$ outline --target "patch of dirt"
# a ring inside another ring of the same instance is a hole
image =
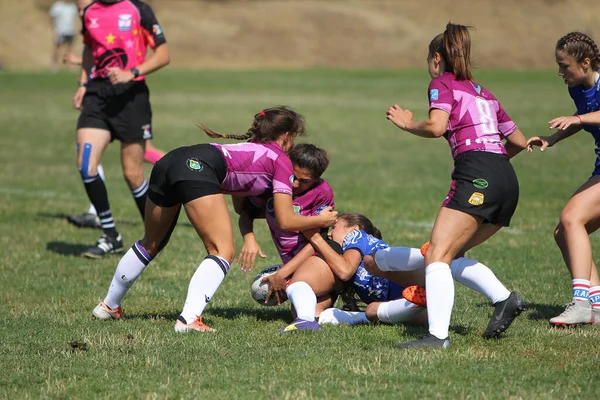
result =
[[[559,37],[573,29],[588,33],[599,42],[600,13],[596,13],[576,0],[366,0],[151,0],[151,4],[163,28],[172,51],[173,67],[212,69],[335,67],[352,68],[391,68],[424,67],[428,43],[438,33],[442,32],[447,22],[452,21],[473,26],[473,60],[482,68],[539,68],[554,67],[554,46]],[[0,65],[11,68],[44,68],[49,66],[52,35],[47,10],[52,0],[0,0]]]

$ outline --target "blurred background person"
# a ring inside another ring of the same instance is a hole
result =
[[[52,22],[55,36],[55,40],[52,53],[52,67],[54,71],[58,71],[59,67],[59,54],[62,47],[66,47],[66,54],[71,53],[73,41],[76,29],[76,19],[78,14],[78,10],[74,0],[58,0],[53,4],[49,10],[49,14]]]

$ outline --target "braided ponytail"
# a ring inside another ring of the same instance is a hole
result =
[[[305,134],[305,126],[304,117],[288,107],[280,106],[262,110],[254,116],[253,124],[244,135],[224,134],[220,134],[199,123],[195,124],[210,137],[215,138],[242,140],[247,140],[258,143],[266,143],[275,141],[282,135],[287,133],[291,137],[301,136]]]
[[[585,58],[589,58],[591,67],[594,71],[598,69],[600,65],[600,52],[597,45],[591,37],[581,32],[570,32],[562,37],[557,41],[556,48],[557,51],[561,50],[574,59],[579,63],[583,62]]]

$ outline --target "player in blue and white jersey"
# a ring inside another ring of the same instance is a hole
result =
[[[317,232],[313,235],[307,235],[319,254],[310,258],[297,268],[286,290],[287,295],[294,306],[298,318],[280,332],[289,332],[299,330],[316,330],[321,328],[315,321],[316,316],[324,307],[326,297],[343,289],[344,283],[349,281],[360,298],[369,305],[366,313],[353,313],[340,310],[329,310],[323,318],[327,323],[364,323],[378,320],[388,323],[397,323],[411,320],[423,311],[422,307],[402,298],[403,288],[400,284],[405,285],[409,283],[424,283],[422,272],[395,273],[395,282],[369,274],[362,265],[364,255],[388,246],[381,238],[381,234],[365,216],[358,214],[340,214],[334,227],[328,237],[341,246],[343,255],[331,247],[331,242]],[[412,249],[419,253],[421,267],[424,260],[417,249]],[[271,289],[277,290],[278,286],[274,284]],[[423,294],[420,303],[424,304]]]
[[[578,188],[561,212],[559,223],[555,229],[554,236],[563,256],[565,262],[572,276],[572,300],[561,315],[550,319],[551,324],[557,326],[569,326],[583,324],[600,324],[600,281],[597,269],[594,263],[589,235],[600,228],[600,52],[596,44],[588,35],[578,32],[570,32],[558,40],[555,50],[555,56],[559,69],[558,74],[568,86],[569,93],[575,104],[576,112],[570,116],[562,116],[549,121],[550,129],[558,129],[553,135],[533,137],[528,140],[528,150],[532,151],[532,146],[539,146],[542,151],[571,136],[583,129],[592,134],[595,141],[596,160],[591,177]]]

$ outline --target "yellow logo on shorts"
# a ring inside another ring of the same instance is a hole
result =
[[[484,196],[482,193],[478,192],[474,192],[470,197],[468,201],[468,203],[475,206],[479,206],[483,204],[484,202]]]

